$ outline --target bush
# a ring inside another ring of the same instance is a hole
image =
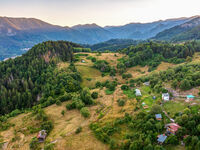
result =
[[[78,127],[75,132],[77,134],[81,132],[82,131],[82,127]]]
[[[109,80],[105,85],[107,86],[105,87],[111,91],[115,91],[115,87],[117,86],[117,82],[115,81],[111,82],[110,84]]]
[[[58,101],[59,100],[62,102],[70,100],[72,98],[71,94],[66,93],[63,95],[58,97]]]
[[[92,62],[96,62],[97,60],[94,56],[91,60]]]
[[[29,145],[29,146],[31,150],[36,150],[38,147],[38,140],[35,136],[34,139],[33,137]]]
[[[81,101],[83,100],[77,99],[75,102],[75,104],[76,108],[80,110],[80,109],[84,107],[86,105]]]
[[[101,87],[101,82],[97,81],[99,82],[96,82],[96,88]]]
[[[122,74],[122,78],[125,79],[132,78],[132,74],[128,73],[130,74]]]
[[[51,143],[49,144],[48,144],[44,146],[44,150],[54,150],[54,145],[55,144]]]
[[[125,104],[125,100],[118,99],[117,102],[118,102],[118,106],[124,106]]]
[[[9,117],[14,117],[22,113],[21,112],[19,109],[17,109],[13,111],[9,114]]]
[[[102,72],[110,72],[111,67],[109,65],[107,61],[103,60],[98,60],[97,62],[96,60],[94,67],[98,69]]]
[[[88,88],[84,88],[81,93],[80,96],[81,99],[85,105],[89,105],[93,104],[93,100],[91,96],[90,90]]]
[[[97,99],[98,97],[98,92],[93,92],[91,95],[93,99]]]
[[[105,91],[106,95],[110,95],[114,93],[114,91],[111,91],[107,89]]]
[[[73,103],[68,103],[66,106],[66,108],[67,110],[71,110],[76,108],[76,106],[75,102],[71,102]]]
[[[86,78],[86,80],[91,81],[93,79],[91,78]]]
[[[57,106],[61,106],[62,104],[60,100],[57,100],[56,103]]]
[[[83,117],[88,118],[90,115],[90,113],[87,107],[83,107],[80,111],[80,113],[81,113]]]
[[[168,137],[166,141],[167,144],[178,145],[179,143],[178,138],[174,135],[172,135]]]
[[[121,88],[121,90],[129,90],[129,87],[126,85],[122,85]]]
[[[183,90],[187,90],[191,89],[191,84],[189,80],[185,79],[183,80],[182,80],[180,84],[180,88]]]
[[[65,111],[63,110],[62,109],[61,113],[64,117],[65,114]]]
[[[53,125],[52,121],[45,121],[47,122],[43,122],[41,125],[41,129],[44,130],[48,131],[47,132],[47,133],[51,133],[49,132],[53,129]]]

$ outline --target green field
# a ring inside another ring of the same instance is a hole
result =
[[[97,78],[101,77],[101,72],[94,68],[87,66],[82,65],[78,65],[76,66],[78,70],[81,74],[83,79],[82,86],[85,87],[94,87],[95,84],[97,80]],[[91,80],[88,80],[89,77]]]
[[[169,101],[170,102],[166,102],[163,106],[166,112],[170,112],[171,113],[167,113],[172,117],[175,116],[173,115],[179,112],[183,112],[184,109],[187,108],[188,104],[184,103],[186,102]]]

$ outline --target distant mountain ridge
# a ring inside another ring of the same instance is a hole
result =
[[[101,27],[96,24],[87,24],[83,25],[78,25],[71,27],[72,29],[76,30],[85,35],[91,38],[92,43],[98,43],[102,41],[106,41],[115,37],[115,35],[111,32]],[[91,44],[90,42],[89,44]]]
[[[180,18],[164,20],[157,21],[149,23],[132,23],[121,26],[110,26],[102,27],[95,24],[78,25],[71,27],[64,27],[50,24],[40,20],[33,18],[18,18],[0,17],[0,60],[9,57],[20,55],[24,53],[24,49],[28,49],[37,44],[45,41],[52,40],[54,41],[59,40],[64,40],[71,41],[76,43],[85,44],[94,44],[104,42],[113,39],[124,39],[141,40],[145,40],[152,37],[156,36],[158,33],[163,31],[185,23],[197,17],[198,16],[186,18]]]
[[[197,17],[193,18],[187,22],[184,23],[176,26],[169,29],[167,29],[159,33],[154,37],[153,38],[153,39],[160,40],[169,40],[174,41],[185,40],[198,39],[194,37],[189,36],[191,37],[190,38],[188,37],[189,38],[186,37],[188,32],[190,32],[191,35],[190,29],[191,30],[195,31],[197,32],[192,34],[198,34],[196,33],[200,32],[199,30],[195,30],[194,28],[198,27],[200,24],[200,16],[195,16]],[[183,33],[185,35],[184,38],[182,37]]]
[[[106,51],[104,50],[114,51],[129,47],[129,46],[139,44],[137,43],[145,42],[143,41],[128,39],[112,39],[104,42],[103,42],[92,45],[83,45],[83,47],[89,48],[94,51]]]

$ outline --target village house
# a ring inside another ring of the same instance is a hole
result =
[[[195,96],[191,95],[187,95],[187,100],[190,101],[194,100]]]
[[[145,82],[143,83],[145,86],[149,86],[150,84],[150,82]]]
[[[163,144],[164,142],[167,138],[168,137],[164,134],[160,134],[162,135],[159,135],[157,140],[159,144]]]
[[[162,96],[162,100],[167,101],[171,100],[170,99],[169,93],[163,93]]]
[[[46,138],[47,135],[46,130],[42,130],[38,133],[37,138],[39,142],[44,142]]]
[[[165,127],[166,129],[167,127],[167,134],[174,134],[174,136],[180,127],[178,124],[174,123],[168,123],[170,124],[166,124]]]
[[[147,106],[145,102],[143,102],[142,105],[144,109],[148,109],[149,108],[148,105]]]
[[[157,120],[161,121],[162,119],[162,115],[161,114],[157,114],[155,115],[156,119]]]
[[[136,89],[135,92],[136,96],[142,96],[141,91],[138,89]]]

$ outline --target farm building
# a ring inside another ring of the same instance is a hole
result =
[[[171,100],[170,99],[169,93],[163,93],[162,96],[162,100],[167,101]]]
[[[157,114],[155,115],[156,119],[157,120],[162,120],[162,115],[161,114]]]
[[[150,84],[150,82],[145,82],[143,83],[145,86],[149,86]]]
[[[194,100],[195,96],[191,95],[187,95],[187,100],[192,101],[190,100]]]
[[[136,89],[135,92],[136,96],[142,96],[141,91],[138,89]]]
[[[142,105],[144,109],[148,109],[149,108],[148,105],[147,106],[145,102],[143,102]]]
[[[168,137],[164,134],[160,134],[162,135],[159,135],[157,140],[159,144],[160,142],[160,144],[164,143],[164,142],[167,138]]]
[[[180,127],[178,124],[174,123],[170,123],[166,125],[165,124],[165,128],[167,128],[167,133],[171,134],[175,134],[178,130]]]
[[[81,60],[82,63],[85,63],[85,60]]]
[[[37,138],[39,142],[44,142],[46,138],[47,135],[46,130],[42,130],[38,133]]]

